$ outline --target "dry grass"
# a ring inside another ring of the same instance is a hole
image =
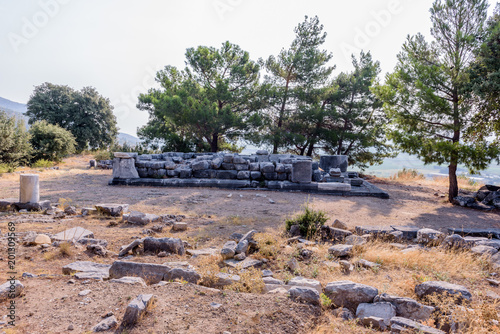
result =
[[[262,278],[262,273],[259,269],[253,268],[242,270],[237,274],[240,276],[240,280],[238,282],[227,287],[227,289],[239,292],[248,293],[263,293],[265,289],[265,285]]]
[[[441,176],[429,178],[426,178],[423,174],[419,173],[416,169],[409,169],[403,168],[403,170],[399,171],[395,174],[389,177],[390,180],[397,183],[408,184],[417,183],[420,185],[425,185],[431,187],[442,187],[447,188],[449,185],[449,181],[448,177]],[[468,191],[477,191],[481,185],[477,182],[463,175],[458,175],[457,180],[459,189],[462,189]]]
[[[72,256],[72,254],[71,243],[67,242],[61,242],[59,246],[59,251],[62,256]]]
[[[219,280],[217,275],[220,271],[221,264],[222,260],[222,257],[218,255],[214,255],[210,256],[205,256],[199,257],[196,263],[198,273],[200,274],[201,278],[198,283],[198,284],[209,287],[214,287]]]

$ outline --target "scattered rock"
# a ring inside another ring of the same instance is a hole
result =
[[[355,317],[353,313],[353,312],[346,308],[344,308],[340,307],[342,308],[337,308],[332,311],[333,315],[345,321],[349,321],[354,319]]]
[[[83,238],[94,238],[94,233],[81,227],[73,227],[75,228],[68,229],[64,231],[58,233],[52,238],[56,241],[67,241],[74,240],[76,241]]]
[[[174,268],[165,273],[163,280],[171,281],[178,280],[186,281],[190,283],[197,284],[201,277],[196,271],[191,269],[178,268]]]
[[[148,237],[143,240],[144,248],[144,252],[148,252],[157,253],[164,251],[171,253],[180,255],[184,255],[185,251],[183,243],[181,239],[177,238],[156,238]]]
[[[248,240],[244,239],[240,240],[242,241],[239,241],[235,249],[235,254],[239,254],[242,253],[246,254],[248,250],[249,244]]]
[[[319,305],[320,301],[320,295],[316,289],[308,287],[298,286],[296,286],[287,291],[289,294],[291,299],[296,301],[308,303],[315,305]]]
[[[187,223],[183,222],[174,222],[172,226],[172,231],[178,232],[185,231],[186,231],[188,227]]]
[[[427,228],[422,229],[418,230],[417,235],[417,242],[423,244],[425,244],[431,246],[436,246],[438,245],[444,240],[445,236],[442,232],[433,229]]]
[[[356,310],[359,304],[364,303],[371,303],[378,294],[378,289],[363,284],[355,283],[351,281],[338,281],[329,283],[328,283],[324,290],[325,295],[328,296],[336,307],[346,307],[352,311]]]
[[[421,304],[416,301],[416,300],[409,298],[395,296],[383,293],[384,294],[379,295],[374,298],[374,303],[381,302],[388,302],[395,306],[396,312],[396,316],[406,318],[417,321],[427,321],[431,316],[435,309],[434,307]]]
[[[320,295],[323,291],[321,284],[319,281],[313,279],[309,279],[298,276],[299,277],[295,277],[288,282],[289,287],[290,286],[294,286],[309,287],[317,290]]]
[[[14,294],[15,298],[21,295],[24,290],[24,286],[20,281],[16,280],[10,280],[12,281],[8,281],[0,286],[0,301],[2,301],[6,300],[11,297],[10,295]]]
[[[127,213],[129,205],[127,204],[99,204],[95,206],[99,214],[115,217],[118,217],[125,213]]]
[[[147,286],[144,280],[140,277],[120,277],[122,278],[108,280],[110,281],[108,282],[114,283],[127,284],[132,285],[136,285]]]
[[[123,221],[131,224],[140,225],[146,225],[150,223],[155,222],[160,220],[160,217],[156,215],[152,214],[148,214],[136,211],[132,211],[128,214],[123,214],[122,219]]]
[[[423,283],[419,284],[415,287],[415,292],[419,298],[424,298],[433,294],[443,295],[444,294],[454,295],[457,296],[457,303],[464,299],[468,301],[473,297],[466,287],[459,285],[446,282],[438,281],[428,281]]]
[[[388,326],[390,322],[390,319],[396,316],[396,308],[391,303],[385,302],[378,302],[374,303],[362,303],[358,305],[356,312],[356,317],[362,319],[366,317],[375,317],[382,318]]]
[[[91,293],[92,291],[88,289],[84,290],[81,291],[81,293],[80,291],[78,295],[81,296],[85,296]]]
[[[224,261],[225,264],[229,266],[234,268],[245,269],[252,267],[257,267],[261,266],[263,262],[259,260],[250,258],[251,257],[246,257],[243,261],[239,261],[234,259],[229,259]]]
[[[337,219],[336,218],[332,225],[332,227],[337,228],[343,230],[348,230],[348,226],[344,223]]]
[[[400,317],[393,317],[391,320],[391,328],[392,332],[399,333],[406,333],[403,331],[399,331],[399,329],[395,330],[398,327],[405,329],[410,329],[423,334],[445,334],[445,332],[429,326],[422,325],[417,322],[407,319]]]
[[[103,320],[95,326],[93,328],[93,332],[100,332],[107,331],[117,326],[118,323],[116,318],[115,316],[112,316],[108,317]]]
[[[336,257],[345,257],[350,256],[352,255],[353,245],[334,245],[328,249],[329,254],[330,254]]]
[[[352,264],[348,261],[344,260],[340,260],[338,264],[339,264],[341,269],[345,274],[349,274],[353,269],[353,268]]]
[[[107,251],[103,246],[99,245],[94,245],[90,244],[92,245],[87,245],[87,251],[88,251],[93,254],[103,257],[106,257],[107,255]]]
[[[367,237],[355,235],[350,235],[345,238],[344,243],[347,245],[357,245],[359,246],[365,244],[367,241]]]
[[[234,257],[234,259],[238,261],[242,261],[245,260],[246,256],[245,253],[238,253],[240,254],[236,254]]]
[[[380,266],[380,264],[372,262],[367,260],[361,259],[360,259],[355,262],[355,264],[359,267],[361,267],[371,269],[379,268]]]
[[[236,249],[237,245],[235,241],[227,241],[222,248],[221,252],[221,256],[225,259],[228,259],[233,258],[236,253]]]
[[[482,245],[480,245],[478,246],[473,247],[469,250],[473,253],[479,256],[491,256],[497,253],[498,251],[498,249],[493,247]]]
[[[287,264],[288,269],[293,273],[297,271],[299,268],[299,264],[297,260],[294,257],[288,261]]]
[[[388,322],[387,320],[380,317],[370,316],[366,317],[361,318],[361,323],[366,327],[372,328],[378,330],[384,331],[387,329],[389,322],[390,324],[390,319]]]
[[[142,277],[147,284],[155,284],[163,280],[164,276],[172,269],[172,267],[158,264],[146,263],[141,263],[121,261],[115,261],[109,269],[109,278],[119,278],[131,276],[134,277]]]
[[[74,277],[81,279],[86,279],[90,278],[99,279],[107,279],[109,276],[109,270],[111,266],[107,264],[96,263],[88,261],[79,261],[68,264],[62,267],[62,273],[65,275],[70,275],[74,274]]]
[[[156,298],[153,294],[144,294],[146,295],[139,294],[133,301],[129,303],[126,309],[125,313],[123,317],[122,324],[125,327],[131,326],[136,324],[142,317],[146,312],[151,305],[155,302]]]
[[[120,257],[122,257],[126,255],[131,251],[134,252],[139,246],[143,244],[144,240],[145,239],[137,239],[128,245],[123,247],[120,251],[118,255]]]

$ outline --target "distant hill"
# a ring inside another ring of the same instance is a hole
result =
[[[6,112],[8,116],[14,116],[19,119],[23,119],[28,128],[28,117],[25,116],[25,112],[27,111],[27,105],[25,104],[14,102],[10,100],[0,97],[0,109]],[[137,137],[124,133],[119,132],[118,137],[118,141],[122,146],[126,142],[128,144],[134,146],[141,142]]]

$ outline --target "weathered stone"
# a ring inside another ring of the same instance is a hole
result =
[[[265,150],[257,150],[256,153],[258,155],[269,155],[269,152]]]
[[[320,157],[320,162],[319,167],[323,170],[327,172],[332,168],[340,168],[341,172],[345,172],[347,171],[348,163],[348,157],[345,155],[324,155]]]
[[[174,222],[172,226],[172,231],[186,231],[188,227],[188,224],[184,222]]]
[[[100,245],[94,244],[88,244],[86,248],[88,252],[103,257],[107,256],[107,252],[106,248]]]
[[[77,240],[78,243],[84,245],[99,245],[103,247],[107,247],[108,243],[107,240],[102,239],[86,238],[81,238]]]
[[[140,277],[120,277],[122,278],[108,280],[110,281],[108,282],[115,283],[123,284],[136,285],[147,286],[144,280]]]
[[[164,277],[172,268],[168,266],[158,264],[146,263],[141,263],[121,261],[115,261],[109,269],[109,278],[136,277],[142,277],[147,284],[155,284],[163,280]]]
[[[4,199],[0,199],[0,211],[7,211],[14,207],[14,204],[19,200],[12,198],[8,198]]]
[[[438,245],[444,240],[445,236],[442,232],[433,229],[425,228],[423,229],[418,230],[417,235],[417,242],[420,243],[428,245]]]
[[[318,291],[320,295],[323,291],[321,284],[319,281],[313,279],[309,279],[298,276],[299,277],[295,277],[288,282],[289,287],[290,286],[294,286],[309,287],[314,289]]]
[[[253,237],[257,232],[256,230],[252,230],[243,235],[239,241],[240,242],[247,240],[249,244],[255,243]]]
[[[359,267],[361,267],[371,269],[375,269],[380,267],[380,264],[376,263],[364,259],[360,259],[355,262],[355,264]]]
[[[213,256],[217,255],[220,251],[220,250],[214,247],[213,248],[193,249],[186,249],[186,254],[190,255],[194,258],[200,256]]]
[[[138,323],[138,322],[143,316],[147,311],[150,306],[155,302],[156,298],[153,294],[146,294],[144,295],[140,294],[131,302],[128,305],[122,320],[122,326],[126,327],[134,325]]]
[[[467,236],[474,237],[481,237],[492,238],[500,239],[500,229],[498,228],[448,228],[448,232],[451,234],[458,234],[465,237]]]
[[[37,203],[40,201],[39,190],[39,175],[35,174],[20,174],[20,192],[19,203]]]
[[[300,286],[296,286],[288,290],[291,299],[295,301],[309,303],[315,305],[319,305],[320,301],[320,295],[316,289],[308,287]]]
[[[361,235],[369,234],[377,237],[381,236],[386,235],[394,231],[393,227],[387,226],[356,226],[355,228],[356,234]]]
[[[239,254],[241,253],[246,254],[248,250],[249,244],[248,240],[242,239],[237,245],[235,249],[235,254]]]
[[[85,229],[81,227],[76,227],[57,233],[53,238],[53,240],[58,241],[65,241],[74,240],[76,241],[83,238],[94,238],[94,236],[93,232]]]
[[[115,158],[113,162],[113,172],[112,177],[122,179],[134,179],[139,178],[139,175],[135,165],[135,160],[130,158]]]
[[[396,317],[396,308],[391,303],[385,302],[377,302],[375,303],[362,303],[358,305],[356,312],[356,317],[362,319],[366,317],[377,317],[382,319],[389,324],[391,318]]]
[[[181,239],[175,238],[156,238],[148,237],[144,239],[144,252],[150,252],[157,253],[163,251],[180,255],[184,255],[185,251],[183,243]]]
[[[352,311],[346,308],[344,308],[340,307],[333,310],[333,315],[345,321],[349,321],[354,319],[355,317]]]
[[[93,332],[99,332],[108,331],[112,329],[117,326],[118,323],[116,317],[113,315],[104,319],[95,326],[93,328]]]
[[[70,275],[75,274],[75,277],[78,278],[91,277],[97,279],[107,279],[109,276],[109,271],[111,266],[107,264],[96,263],[88,261],[78,261],[71,263],[62,267],[62,273],[65,275]],[[78,275],[79,273],[84,275]]]
[[[349,274],[354,268],[352,264],[348,261],[344,260],[340,260],[339,263],[339,265],[341,269],[344,273]]]
[[[241,170],[239,171],[238,171],[237,175],[237,179],[249,179],[250,177],[250,171]]]
[[[329,240],[340,241],[340,242],[344,241],[346,237],[352,235],[352,232],[343,229],[331,227],[329,226],[321,226],[320,230],[322,239],[325,240]]]
[[[229,259],[224,261],[225,264],[229,266],[234,268],[245,269],[252,267],[256,267],[261,266],[263,262],[259,260],[253,259],[248,257],[242,261],[238,261],[234,259]]]
[[[229,259],[233,258],[236,253],[236,249],[237,245],[235,241],[229,241],[225,243],[221,251],[221,256],[225,259]]]
[[[163,280],[171,281],[176,280],[181,280],[186,281],[190,283],[197,284],[201,277],[195,270],[190,269],[176,268],[172,268],[171,270],[164,274]]]
[[[326,182],[328,183],[318,183],[318,190],[321,191],[342,192],[346,192],[351,191],[351,185],[347,183],[346,183]]]
[[[24,285],[18,280],[10,280],[5,283],[1,285],[0,286],[0,301],[3,301],[9,299],[13,294],[15,298],[16,297],[20,296],[24,290]]]
[[[329,297],[335,306],[348,308],[353,311],[357,309],[358,305],[362,303],[369,303],[373,302],[374,297],[378,294],[378,290],[370,286],[349,281],[339,281],[328,283],[324,290],[325,295]]]
[[[253,180],[260,179],[262,177],[262,173],[259,171],[251,171],[250,174],[250,178]]]
[[[51,207],[51,202],[48,200],[44,200],[46,201],[30,202],[27,203],[17,202],[13,204],[14,209],[19,211],[23,210],[32,211],[40,211],[49,210],[53,207]]]
[[[463,286],[446,282],[438,281],[429,281],[422,283],[415,286],[415,291],[416,295],[420,298],[424,298],[433,294],[441,295],[446,294],[457,296],[457,303],[464,299],[469,301],[472,297],[471,293]]]
[[[260,171],[263,173],[271,173],[275,172],[275,167],[273,163],[269,162],[261,162],[260,165]]]
[[[214,158],[211,162],[211,166],[213,169],[217,169],[221,168],[223,162],[223,158],[217,157],[218,158]]]
[[[493,247],[482,245],[478,245],[480,246],[475,246],[470,249],[471,252],[479,256],[491,256],[497,253],[498,251],[499,250]]]
[[[266,284],[280,285],[284,285],[285,283],[281,280],[271,277],[263,277],[263,282]]]
[[[217,276],[217,280],[214,284],[215,287],[220,287],[227,286],[231,285],[240,281],[240,276],[236,275],[233,275],[225,273],[219,273],[215,276]]]
[[[355,186],[358,187],[363,185],[364,180],[360,178],[349,178],[348,181],[349,182],[351,186]]]
[[[345,238],[344,243],[347,245],[351,245],[355,246],[355,245],[359,246],[364,244],[367,242],[367,238],[362,236],[354,235],[350,235]]]
[[[431,306],[424,305],[420,303],[413,299],[409,298],[394,296],[384,293],[373,298],[375,303],[380,302],[388,302],[395,306],[396,312],[396,316],[407,318],[412,320],[423,321],[427,321],[435,310],[435,308]]]
[[[412,240],[418,237],[417,236],[418,231],[420,228],[412,226],[392,226],[390,227],[396,231],[399,231],[403,233],[403,238],[407,240]]]
[[[337,219],[336,218],[332,224],[332,227],[335,228],[343,230],[348,230],[348,226],[344,223]]]
[[[353,245],[333,245],[335,246],[331,246],[328,250],[329,254],[330,254],[336,257],[344,257],[352,255],[352,253]]]
[[[238,172],[235,170],[218,170],[217,173],[217,179],[237,179]]]
[[[120,216],[124,213],[128,213],[128,204],[99,204],[94,206],[96,207],[96,208],[100,214],[107,215],[114,217],[116,217]]]
[[[378,330],[384,331],[387,329],[389,322],[390,324],[390,319],[388,322],[387,320],[380,317],[370,316],[366,317],[362,317],[361,322],[365,327],[367,327]]]
[[[500,240],[496,239],[488,239],[484,240],[480,240],[475,243],[476,246],[487,246],[492,247],[498,250],[500,249]]]
[[[191,168],[193,171],[197,171],[207,169],[211,166],[210,165],[209,161],[203,160],[199,161],[195,161],[191,164]]]
[[[128,245],[123,247],[120,251],[118,256],[121,257],[125,256],[126,255],[131,251],[133,251],[138,247],[143,244],[144,240],[145,239],[137,239]]]
[[[311,183],[312,179],[312,163],[311,161],[303,160],[296,160],[292,162],[292,175],[291,173],[292,182],[299,183]]]
[[[469,248],[464,240],[460,235],[456,234],[452,234],[452,235],[447,236],[443,241],[442,245],[446,248],[452,249],[461,248]]]
[[[132,211],[128,214],[124,214],[122,218],[124,222],[127,222],[133,224],[141,225],[145,225],[149,223],[159,221],[160,217],[156,215],[143,213],[136,211]]]
[[[393,317],[391,320],[391,331],[392,329],[393,333],[396,326],[415,331],[418,333],[427,334],[446,334],[446,332],[437,329],[432,327],[423,325],[419,323],[405,318],[399,317]],[[395,333],[405,333],[398,330]]]

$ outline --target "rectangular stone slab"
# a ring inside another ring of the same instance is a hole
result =
[[[327,183],[318,183],[318,190],[321,191],[339,191],[346,192],[351,191],[351,185],[346,183],[340,183],[331,182]]]
[[[118,278],[131,276],[132,277],[142,277],[147,284],[155,284],[163,280],[164,275],[169,272],[172,268],[168,266],[158,264],[146,263],[141,263],[121,261],[115,261],[112,265],[109,270],[109,278]]]
[[[403,238],[410,240],[417,238],[417,233],[420,228],[419,227],[409,226],[391,226],[395,231],[399,231],[403,233]]]
[[[75,227],[58,233],[53,237],[54,240],[61,241],[78,240],[82,238],[94,238],[94,233],[81,227]]]
[[[500,239],[500,229],[496,228],[448,228],[449,235],[450,234],[458,234],[462,236],[484,237],[493,237],[499,239]]]

